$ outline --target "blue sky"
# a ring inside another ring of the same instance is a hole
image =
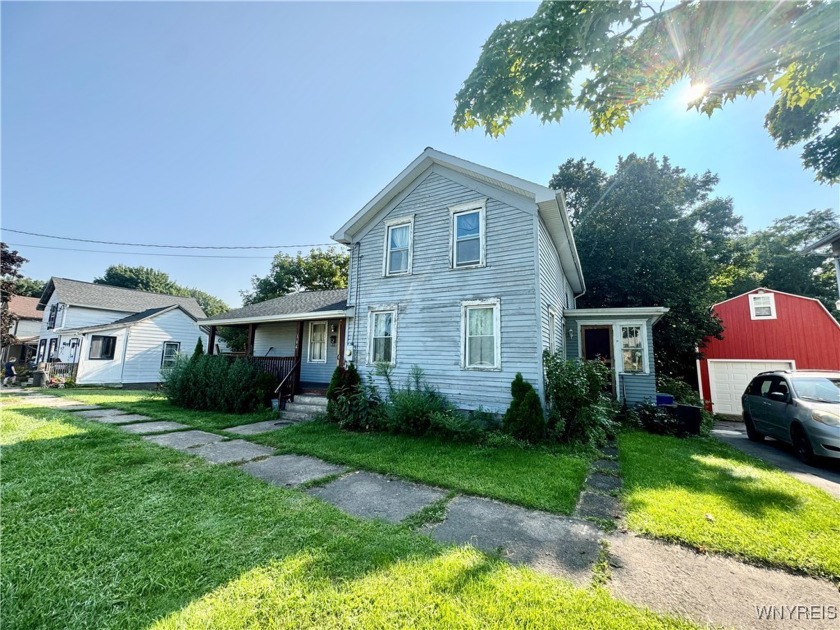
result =
[[[677,91],[638,114],[624,131],[595,139],[584,115],[572,112],[559,124],[543,125],[531,116],[518,119],[504,138],[490,139],[480,131],[455,133],[451,126],[454,96],[478,57],[482,43],[500,21],[530,16],[536,5],[492,3],[363,4],[219,3],[3,3],[2,8],[2,227],[104,241],[207,245],[311,244],[329,242],[328,237],[427,146],[544,184],[566,158],[586,157],[610,172],[618,155],[655,153],[692,172],[714,171],[721,176],[717,194],[731,197],[750,230],[764,227],[776,218],[817,208],[838,208],[838,189],[814,183],[812,174],[801,169],[798,149],[778,151],[762,126],[769,97],[734,103],[711,118],[685,110]],[[3,237],[30,260],[22,271],[41,280],[55,275],[91,281],[111,264],[145,265],[167,271],[177,282],[213,293],[236,307],[253,274],[266,274],[273,251],[235,252],[265,258],[215,259],[40,250],[32,245],[117,251],[123,248],[50,240],[4,232]]]

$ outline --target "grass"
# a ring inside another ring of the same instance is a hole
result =
[[[3,446],[2,530],[3,552],[0,559],[1,627],[123,628],[128,627],[181,628],[372,628],[395,627],[439,628],[516,627],[670,628],[691,627],[685,622],[660,616],[612,599],[603,588],[579,589],[567,582],[515,567],[468,548],[443,547],[400,526],[351,518],[303,493],[269,486],[232,467],[213,466],[106,426],[84,421],[60,411],[24,406],[4,409],[0,429]]]
[[[685,544],[700,550],[724,553],[757,563],[786,568],[811,575],[840,580],[840,502],[824,492],[713,439],[679,439],[629,431],[619,437],[621,466],[625,481],[624,497],[629,528],[647,535]]]
[[[269,410],[246,414],[234,414],[206,411],[189,410],[174,406],[159,394],[154,392],[133,390],[75,388],[62,390],[50,390],[46,393],[75,399],[83,403],[118,409],[151,417],[157,419],[175,421],[190,425],[200,430],[216,431],[233,426],[268,420],[276,417],[276,413]]]
[[[250,438],[284,452],[311,455],[335,463],[396,476],[470,494],[488,497],[528,507],[568,515],[573,511],[594,454],[584,451],[559,448],[539,448],[527,449],[515,446],[487,446],[450,442],[433,438],[421,438],[379,433],[359,433],[343,431],[333,424],[311,422]]]

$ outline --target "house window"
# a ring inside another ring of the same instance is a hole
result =
[[[485,201],[478,203],[472,203],[451,208],[452,216],[452,268],[484,266],[485,248]]]
[[[310,363],[326,363],[327,322],[310,322],[308,360]]]
[[[89,355],[89,359],[94,360],[113,360],[115,353],[116,341],[116,337],[110,336],[99,336],[95,335],[91,337]]]
[[[174,367],[177,360],[177,357],[180,351],[180,342],[164,342],[161,364],[161,369],[165,370]]]
[[[401,219],[399,223],[388,225],[386,229],[386,251],[385,276],[407,274],[411,272],[411,265],[412,253],[411,249],[412,241],[413,220],[407,220]]]
[[[553,309],[550,308],[548,312],[549,336],[548,338],[549,342],[548,350],[552,353],[556,352],[556,314]]]
[[[774,294],[770,293],[759,293],[749,295],[750,303],[750,307],[751,319],[755,320],[760,319],[776,319],[776,315]]]
[[[369,363],[378,363],[382,362],[391,364],[395,364],[395,351],[396,309],[384,311],[375,311],[371,312],[370,325],[371,329],[369,349]]]
[[[57,319],[58,304],[53,304],[50,308],[47,325],[47,330],[55,328],[56,319]]]
[[[462,369],[500,369],[500,334],[499,299],[462,303]]]
[[[642,327],[637,325],[620,327],[621,335],[622,371],[626,373],[644,372],[644,346],[642,338]]]

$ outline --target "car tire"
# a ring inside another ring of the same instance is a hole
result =
[[[815,457],[808,437],[803,428],[799,425],[795,425],[792,430],[792,438],[795,456],[803,463],[810,465],[815,465]]]
[[[744,421],[746,429],[747,436],[749,440],[755,442],[759,442],[763,441],[765,436],[756,429],[751,417],[747,414],[744,414]]]

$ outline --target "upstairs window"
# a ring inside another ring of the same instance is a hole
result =
[[[464,204],[450,208],[452,215],[452,268],[473,267],[485,265],[485,201]]]
[[[370,314],[370,334],[368,360],[370,364],[381,363],[395,364],[395,348],[396,310],[373,311]]]
[[[56,319],[57,319],[58,304],[53,304],[50,308],[47,325],[47,330],[55,328]]]
[[[637,325],[620,327],[621,337],[622,372],[627,373],[636,373],[645,371],[644,360],[644,345],[642,337],[642,327]]]
[[[110,336],[101,336],[95,335],[91,337],[89,355],[89,359],[94,360],[114,360],[116,344],[116,337]]]
[[[177,360],[177,357],[180,351],[180,342],[164,342],[161,364],[161,369],[164,370],[171,369],[175,364]]]
[[[774,294],[770,293],[758,293],[749,295],[750,303],[750,309],[751,319],[755,320],[766,319],[776,319],[776,314]]]
[[[402,219],[392,224],[386,226],[386,237],[385,276],[407,274],[411,272],[413,219]]]

